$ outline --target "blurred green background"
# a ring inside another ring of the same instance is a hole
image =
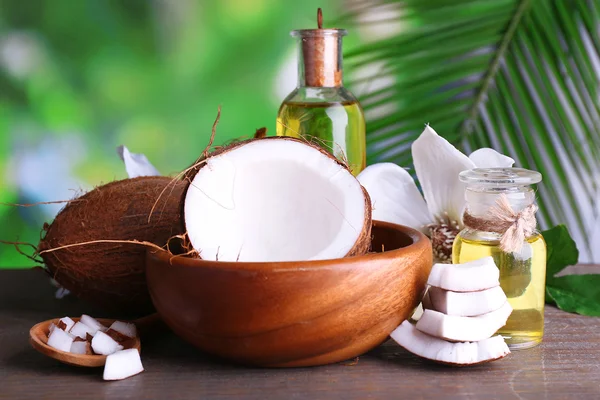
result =
[[[296,42],[288,35],[291,29],[316,27],[316,8],[323,7],[325,27],[346,27],[351,34],[344,39],[345,83],[363,104],[367,122],[367,163],[390,161],[412,170],[411,144],[427,123],[466,154],[480,147],[491,147],[514,158],[518,166],[540,171],[545,178],[538,188],[538,225],[543,229],[565,223],[579,248],[581,262],[600,262],[600,15],[598,0],[328,0],[0,0],[0,203],[29,203],[68,199],[99,184],[126,177],[125,170],[114,149],[123,143],[134,153],[144,153],[163,174],[175,174],[194,161],[207,144],[219,104],[223,107],[215,145],[248,136],[263,125],[273,135],[278,105],[296,85]],[[62,204],[31,207],[0,206],[0,239],[37,243],[43,222],[51,220]],[[33,265],[9,245],[0,246],[0,268]]]
[[[219,104],[223,108],[215,145],[235,138],[252,135],[257,128],[265,126],[274,134],[276,113],[280,102],[296,83],[295,42],[289,35],[291,29],[315,27],[316,7],[323,7],[326,27],[328,18],[339,14],[339,1],[223,0],[216,1],[176,0],[46,0],[32,1],[0,0],[0,203],[25,203],[70,199],[77,193],[106,182],[127,177],[114,148],[123,143],[133,152],[144,153],[163,174],[173,174],[188,166],[206,146]],[[51,221],[61,204],[23,208],[0,206],[0,239],[37,243],[43,221]],[[0,249],[0,267],[26,266],[32,263],[4,244]],[[358,41],[357,35],[351,35],[345,44]]]

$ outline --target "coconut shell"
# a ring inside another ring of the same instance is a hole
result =
[[[180,210],[180,203],[186,184],[168,177],[139,177],[114,182],[98,187],[68,204],[56,217],[52,224],[44,228],[45,232],[38,246],[38,251],[52,277],[61,285],[79,297],[106,310],[129,314],[145,314],[153,310],[145,279],[145,245],[120,243],[96,243],[81,245],[44,253],[43,251],[67,245],[98,240],[128,240],[147,241],[163,247],[170,238],[183,233]],[[154,205],[154,209],[149,222],[149,216]]]
[[[256,141],[271,140],[286,140],[298,142],[316,149],[333,160],[351,173],[348,165],[334,156],[325,149],[313,143],[296,138],[285,136],[275,136],[265,137],[261,136],[258,130],[254,138],[249,139],[232,143],[226,146],[218,147],[210,153],[205,153],[200,156],[193,165],[187,168],[183,178],[186,183],[180,206],[181,211],[181,215],[184,215],[184,207],[187,191],[197,173],[206,165],[206,161],[213,157],[218,156],[242,146]],[[365,254],[370,251],[372,238],[371,236],[372,222],[372,206],[370,196],[362,185],[361,187],[365,196],[365,219],[364,228],[361,233],[355,244],[348,253],[346,257],[361,255]],[[191,244],[187,239],[185,243],[186,248],[191,248]],[[184,225],[182,229],[186,230],[185,225],[185,215],[182,219]]]

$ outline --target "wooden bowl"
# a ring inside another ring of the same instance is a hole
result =
[[[47,345],[49,330],[51,323],[58,324],[59,318],[54,319],[41,322],[33,326],[30,330],[30,342],[33,348],[43,354],[66,364],[85,367],[100,367],[105,365],[107,355],[94,355],[76,354],[59,350]],[[138,336],[123,343],[125,349],[135,348],[141,352],[141,344]],[[103,326],[109,326],[117,320],[111,319],[96,318]],[[78,322],[80,318],[72,318],[74,322]]]
[[[382,343],[399,324],[410,316],[422,297],[432,265],[432,251],[430,241],[418,231],[399,225],[374,221],[373,232],[373,250],[382,252],[340,259],[296,262],[220,262],[172,256],[165,251],[149,249],[147,253],[147,281],[153,303],[164,322],[179,336],[204,351],[242,364],[271,367],[290,367],[322,365],[341,361],[361,355]]]

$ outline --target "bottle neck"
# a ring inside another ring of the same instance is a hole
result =
[[[516,214],[535,202],[535,193],[533,189],[529,187],[517,187],[497,189],[495,190],[489,188],[485,189],[474,187],[467,187],[465,193],[466,207],[466,211],[474,217],[484,218],[488,215],[491,208],[496,206],[498,201],[503,194],[506,198],[513,210]]]
[[[346,32],[341,30],[323,29],[318,30],[304,30],[292,32],[292,35],[296,36],[298,40],[298,87],[330,87],[334,88],[343,86],[342,80],[343,76],[342,63],[342,35]]]

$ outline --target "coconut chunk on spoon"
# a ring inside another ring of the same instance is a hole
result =
[[[184,200],[184,219],[190,242],[203,259],[221,261],[293,261],[331,259],[365,253],[370,245],[371,209],[369,196],[346,166],[322,149],[299,140],[287,137],[271,137],[242,142],[216,152],[208,157],[191,181]]]
[[[431,336],[420,331],[412,324],[407,321],[405,321],[390,334],[391,338],[411,353],[430,360],[441,363],[459,366],[473,365],[500,359],[511,352],[501,336],[496,336],[477,342],[463,342],[453,343]]]
[[[109,326],[109,330],[112,330],[117,332],[127,337],[132,338],[136,336],[137,334],[137,330],[135,324],[121,321],[116,321]]]
[[[93,336],[95,332],[93,328],[90,327],[79,321],[77,321],[69,331],[72,335],[77,336],[81,338],[86,339],[88,333],[89,334]]]
[[[109,355],[123,349],[123,346],[116,341],[104,332],[98,331],[94,336],[91,342],[91,346],[94,353],[104,355]]]
[[[107,328],[97,320],[89,315],[83,314],[80,318],[80,322],[90,328],[91,330],[90,334],[93,335],[98,331],[106,332]]]
[[[48,346],[50,346],[60,351],[69,352],[72,344],[74,340],[74,337],[68,333],[56,327],[52,331],[49,336],[47,342]]]
[[[467,317],[451,316],[429,309],[425,309],[421,317],[416,324],[416,328],[420,331],[436,337],[458,342],[471,342],[483,340],[489,338],[499,329],[506,324],[508,318],[512,311],[512,308],[508,302],[505,302],[502,307],[495,311],[475,317]]]
[[[442,264],[438,263],[433,265],[427,284],[433,286],[452,291],[459,292],[468,292],[485,290],[494,287],[499,286],[499,271],[491,255],[480,259],[465,263],[459,264]]]
[[[427,293],[427,300],[423,298],[423,307],[437,311],[452,316],[462,316],[466,317],[482,315],[497,310],[502,307],[507,300],[505,293],[499,285],[490,289],[472,292],[455,292],[431,286]]]

